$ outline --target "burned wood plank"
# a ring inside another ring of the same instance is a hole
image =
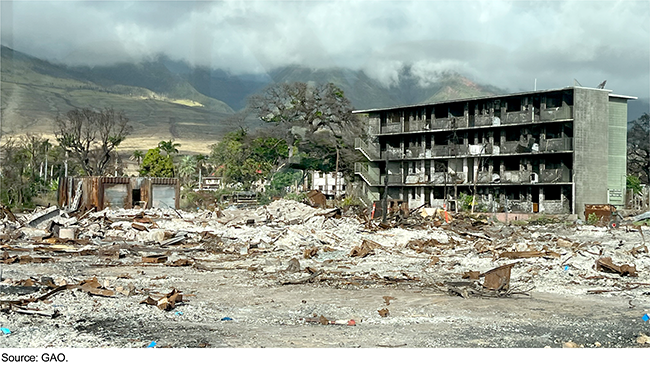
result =
[[[318,276],[324,273],[324,271],[323,270],[319,270],[308,277],[301,279],[281,282],[281,286],[282,285],[303,284],[309,282]]]
[[[552,251],[522,251],[518,252],[505,252],[500,254],[499,257],[502,258],[516,259],[521,258],[535,258],[539,257],[550,258],[560,258],[561,256],[560,254]]]

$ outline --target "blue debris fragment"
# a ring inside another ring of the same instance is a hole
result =
[[[9,334],[12,332],[7,328],[1,327],[0,330],[3,331],[1,332],[5,334]]]
[[[153,341],[146,347],[149,348],[153,348],[155,347],[157,343],[154,341]]]
[[[183,315],[183,312],[182,311],[178,311],[174,313],[176,314],[175,315],[179,316]]]
[[[565,271],[568,271],[569,270],[569,266],[567,265],[565,265],[564,268]]]
[[[650,316],[647,314],[645,314],[642,318],[646,323],[649,319],[650,321]]]
[[[232,321],[233,319],[229,317],[224,317],[220,320],[223,321]]]

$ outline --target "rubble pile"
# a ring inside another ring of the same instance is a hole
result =
[[[6,214],[0,224],[0,294],[0,321],[19,321],[14,317],[35,314],[43,318],[72,317],[78,320],[94,306],[108,305],[105,300],[133,315],[159,320],[164,312],[183,313],[179,309],[192,304],[193,294],[183,287],[193,280],[206,280],[217,273],[240,272],[246,279],[232,284],[247,287],[281,287],[302,285],[337,288],[362,288],[404,286],[429,290],[449,296],[499,298],[550,293],[573,295],[623,296],[641,306],[650,303],[650,257],[645,240],[646,227],[629,222],[616,229],[564,222],[539,225],[508,225],[483,218],[464,217],[434,210],[413,214],[406,218],[394,218],[387,225],[337,209],[317,209],[295,201],[279,200],[268,205],[254,208],[188,212],[171,209],[107,209],[75,216],[53,208],[11,218]],[[89,298],[79,311],[71,303],[85,294]],[[392,318],[393,310],[379,308],[380,317]],[[164,269],[166,274],[153,277],[145,272]],[[204,314],[216,308],[196,308]],[[311,316],[306,322],[320,322]],[[338,322],[349,324],[349,318]]]

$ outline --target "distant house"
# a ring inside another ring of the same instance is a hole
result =
[[[219,189],[223,188],[222,181],[223,183],[223,177],[209,176],[208,177],[204,177],[202,178],[202,182],[201,189],[204,190],[219,190]]]
[[[308,190],[317,190],[321,192],[329,198],[333,198],[336,196],[345,196],[346,194],[347,185],[342,173],[338,172],[338,180],[336,177],[336,173],[334,172],[327,173],[319,171],[310,171],[311,179],[311,185]]]

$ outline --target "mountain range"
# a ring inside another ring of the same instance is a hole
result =
[[[249,97],[271,84],[296,81],[323,83],[332,82],[343,90],[355,109],[363,109],[430,102],[469,97],[503,94],[507,91],[488,85],[481,85],[457,73],[449,72],[440,74],[436,81],[423,86],[407,65],[401,69],[397,84],[387,86],[368,76],[362,71],[343,68],[312,69],[296,65],[274,69],[267,73],[236,75],[225,70],[194,66],[162,56],[137,63],[122,63],[109,66],[70,66],[53,63],[1,46],[1,84],[2,134],[40,133],[48,135],[53,134],[53,120],[57,115],[64,114],[70,109],[87,107],[98,108],[111,107],[125,112],[134,127],[133,137],[147,138],[153,142],[171,139],[186,141],[210,142],[218,140],[227,132],[240,127],[255,129],[263,124],[254,115],[248,115],[243,122],[234,116],[236,112],[244,108]]]

